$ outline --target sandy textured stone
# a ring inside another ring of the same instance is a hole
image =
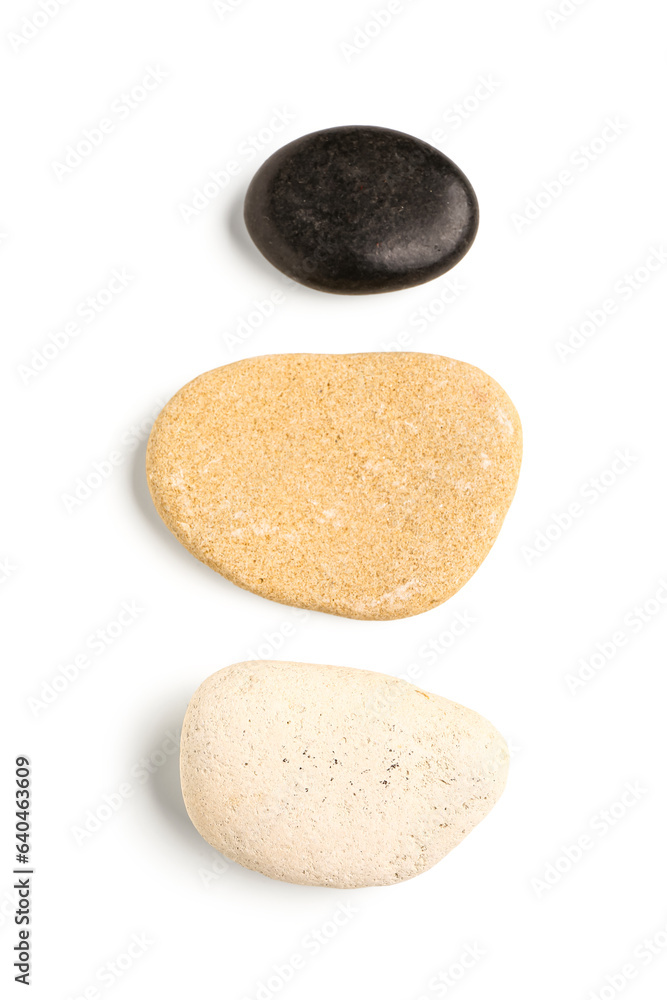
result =
[[[188,707],[181,736],[181,781],[186,808],[196,828],[211,845],[232,860],[275,879],[301,884],[347,888],[393,884],[416,876],[436,864],[486,816],[505,788],[509,758],[505,741],[489,722],[473,711],[390,676],[352,668],[283,662],[256,661],[236,664],[211,675],[198,689]]]
[[[148,481],[157,510],[171,531],[196,557],[241,587],[281,603],[361,619],[396,619],[429,610],[453,595],[474,574],[494,543],[515,491],[521,462],[522,436],[519,418],[508,396],[492,378],[473,366],[439,356],[416,353],[373,353],[352,355],[274,355],[243,360],[203,374],[180,390],[165,407],[154,425],[147,452]]]

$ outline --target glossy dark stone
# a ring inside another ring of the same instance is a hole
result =
[[[416,138],[393,130],[368,126],[347,126],[311,133],[281,148],[264,163],[251,182],[245,201],[245,222],[255,245],[272,264],[296,281],[323,291],[351,294],[374,293],[408,288],[426,282],[448,271],[466,254],[473,242],[478,226],[478,202],[469,181],[454,163],[435,148]]]

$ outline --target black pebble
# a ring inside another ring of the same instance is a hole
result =
[[[294,280],[321,291],[352,294],[374,293],[409,288],[440,276],[454,266],[469,250],[477,232],[479,211],[476,196],[467,178],[449,158],[427,143],[403,133],[373,126],[345,126],[308,134],[281,148],[262,165],[250,184],[245,201],[245,222],[253,241],[270,262]]]

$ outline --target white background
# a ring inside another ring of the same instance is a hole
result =
[[[33,997],[51,1000],[87,996],[255,998],[277,967],[301,953],[307,965],[274,995],[299,998],[519,998],[662,997],[667,979],[665,654],[667,555],[665,532],[665,264],[641,271],[652,250],[667,247],[664,117],[664,12],[652,0],[585,0],[558,24],[536,0],[412,0],[362,49],[357,31],[386,3],[238,0],[235,9],[169,0],[71,0],[25,43],[12,39],[40,9],[31,0],[5,0],[2,6],[0,266],[4,363],[0,388],[4,435],[0,601],[6,626],[3,680],[1,930],[2,981],[12,978],[13,758],[28,753],[34,765]],[[243,356],[290,351],[343,352],[379,349],[407,330],[414,350],[441,353],[479,365],[504,385],[523,418],[526,451],[519,490],[498,541],[482,569],[453,600],[426,615],[390,623],[358,622],[311,613],[307,618],[235,588],[198,563],[171,536],[152,509],[143,474],[144,445],[131,436],[179,386],[204,371]],[[342,892],[276,883],[233,865],[204,884],[219,859],[188,822],[180,795],[175,753],[147,779],[142,765],[180,725],[190,695],[209,673],[245,657],[287,621],[296,629],[276,657],[357,666],[398,674],[416,662],[421,685],[482,712],[512,741],[513,759],[507,792],[482,825],[436,869],[397,887]],[[466,289],[436,317],[447,277],[407,292],[350,299],[286,285],[250,244],[239,215],[245,188],[262,160],[280,145],[316,128],[361,123],[393,127],[436,142],[468,174],[480,198],[481,224],[476,244],[448,279]],[[44,709],[30,703],[131,600],[143,610],[128,628]],[[574,694],[565,681],[620,629],[628,641]],[[224,338],[276,289],[285,299],[235,352]],[[114,131],[59,180],[54,165],[106,116]],[[430,667],[419,651],[465,611],[476,623]],[[69,513],[63,498],[116,450],[123,460],[89,497]],[[78,313],[80,302],[103,291],[115,268],[133,278],[91,324]],[[618,308],[565,359],[555,349],[610,297]],[[189,222],[183,218],[201,186],[232,159],[240,170]],[[133,795],[81,845],[75,831],[128,781]],[[343,903],[358,911],[316,955],[303,938],[329,921]],[[150,67],[168,75],[129,115],[116,109]],[[122,958],[135,933],[151,944],[111,986],[97,970]],[[39,371],[26,372],[50,338],[75,320],[80,332]],[[430,980],[453,969],[467,946],[484,953],[447,995]],[[530,557],[537,540],[575,502],[582,515]],[[612,466],[618,448],[630,455],[625,471],[607,472],[605,494],[592,482]],[[576,865],[562,857],[583,835],[593,843]],[[628,781],[641,787],[632,805],[618,806]],[[644,604],[650,611],[639,629],[625,615]],[[422,333],[409,320],[423,306],[431,318]],[[573,180],[559,195],[554,180],[565,169]],[[625,985],[617,970],[631,962],[637,975]],[[645,939],[658,941],[652,961],[639,948]],[[624,276],[638,270],[637,290],[629,294]],[[293,116],[279,133],[274,108]],[[612,807],[618,819],[610,829],[600,813]],[[618,123],[594,148],[608,117]]]

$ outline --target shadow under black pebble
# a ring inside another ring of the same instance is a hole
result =
[[[277,284],[284,282],[285,278],[259,251],[251,239],[244,221],[244,207],[246,191],[245,186],[230,202],[221,218],[222,229],[225,235],[231,238],[236,249],[251,266],[266,279],[271,280]]]

